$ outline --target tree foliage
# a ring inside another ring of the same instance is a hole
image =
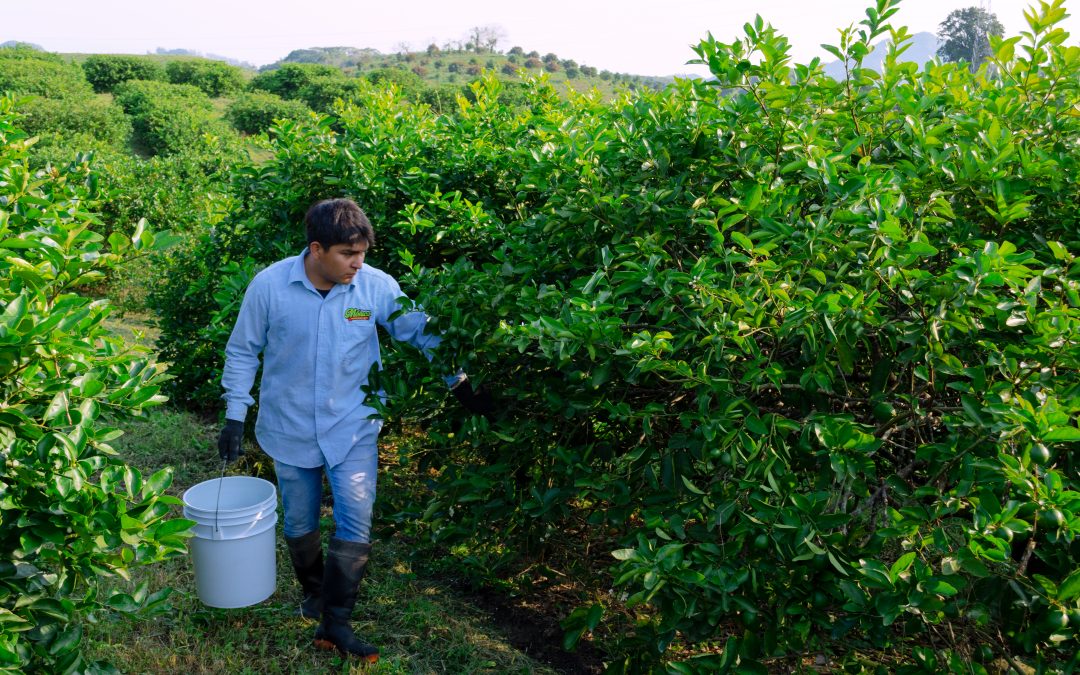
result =
[[[118,86],[115,93],[115,100],[131,118],[136,140],[147,153],[152,155],[180,153],[193,147],[231,140],[231,129],[213,116],[213,104],[207,95],[199,88],[191,84],[174,84],[152,81],[132,80]]]
[[[95,54],[88,57],[82,65],[86,78],[97,93],[112,92],[118,84],[131,80],[150,80],[167,81],[165,68],[159,63],[148,58],[131,55],[103,54]]]
[[[428,434],[410,453],[422,475],[438,477],[425,502],[400,505],[396,521],[460,553],[461,566],[483,579],[557,561],[609,561],[607,586],[622,594],[630,616],[603,589],[565,619],[568,646],[599,628],[623,636],[613,672],[644,671],[668,660],[667,670],[765,670],[764,662],[853,643],[897,651],[930,671],[963,662],[971,643],[1050,664],[1075,654],[1080,596],[1080,491],[1075,452],[1080,411],[1080,160],[1080,48],[1065,44],[1060,0],[1030,13],[1027,37],[992,40],[991,63],[974,72],[952,62],[920,68],[899,58],[911,34],[888,24],[897,6],[881,0],[829,50],[849,66],[845,80],[825,77],[820,62],[792,65],[789,42],[758,17],[730,44],[707,38],[695,50],[716,79],[625,93],[610,105],[588,95],[561,101],[543,79],[533,81],[524,107],[500,104],[502,85],[489,75],[447,115],[384,90],[326,116],[273,128],[274,158],[234,176],[238,208],[176,264],[185,297],[161,303],[163,357],[175,364],[177,398],[217,406],[221,351],[247,282],[260,267],[303,248],[302,214],[318,198],[347,194],[364,206],[380,234],[371,262],[399,276],[445,338],[434,366],[410,352],[391,352],[375,387],[385,391],[387,416],[422,421]],[[498,414],[456,425],[443,414],[438,374],[459,366],[499,397]],[[881,74],[861,66],[872,45],[887,35],[892,45]],[[933,631],[941,653],[908,646]]]
[[[85,99],[93,93],[79,65],[64,62],[55,54],[22,48],[0,48],[0,92],[12,92],[20,94],[31,94],[54,99]]]
[[[275,94],[286,99],[296,99],[300,97],[301,90],[317,77],[342,77],[341,71],[335,67],[321,64],[293,63],[286,63],[275,69],[263,72],[253,78],[248,84],[249,90],[260,90]]]
[[[942,60],[952,62],[966,61],[974,72],[986,58],[992,55],[990,40],[990,36],[1000,37],[1005,31],[995,14],[978,7],[969,7],[952,11],[939,26],[938,38],[941,43],[937,52]]]
[[[104,665],[87,663],[81,654],[82,622],[113,612],[128,614],[162,608],[168,590],[103,591],[102,580],[126,576],[128,569],[183,553],[183,534],[191,522],[166,518],[177,499],[164,494],[171,481],[170,469],[145,478],[118,459],[107,443],[122,433],[104,421],[120,419],[163,400],[158,392],[165,373],[145,346],[128,345],[104,326],[110,304],[83,295],[79,289],[95,282],[123,259],[166,243],[140,227],[132,239],[118,236],[106,240],[94,231],[98,218],[88,209],[98,198],[96,177],[82,158],[50,172],[32,173],[25,158],[30,141],[16,126],[12,98],[0,98],[0,321],[0,670],[7,672],[99,672]]]
[[[169,62],[165,68],[169,81],[174,84],[196,86],[208,96],[214,98],[231,95],[240,91],[245,85],[243,71],[238,67],[220,61],[205,59],[184,59]]]
[[[254,134],[266,132],[276,119],[299,119],[311,111],[303,102],[283,99],[277,95],[259,91],[242,93],[229,105],[226,115],[233,127],[246,134]]]
[[[36,97],[25,102],[18,108],[23,117],[19,126],[29,134],[40,138],[34,146],[31,161],[37,167],[49,161],[59,165],[65,165],[73,159],[77,151],[114,152],[126,152],[127,144],[132,131],[131,122],[120,107],[111,102],[94,97],[82,99],[56,99]]]

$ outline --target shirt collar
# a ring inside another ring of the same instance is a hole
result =
[[[300,283],[311,290],[318,292],[308,277],[304,266],[304,262],[309,253],[309,249],[305,247],[303,251],[293,259],[288,279],[289,284]],[[353,278],[349,285],[356,286],[359,280],[361,269]],[[341,285],[335,283],[335,287]],[[333,291],[334,287],[330,289]]]
[[[310,253],[306,247],[299,255],[295,257],[291,267],[288,279],[289,284],[300,283],[312,290],[316,290],[307,275],[305,270],[304,263],[306,256]]]

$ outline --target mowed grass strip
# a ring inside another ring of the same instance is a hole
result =
[[[153,591],[167,586],[175,589],[169,611],[150,619],[107,618],[87,628],[89,657],[109,661],[125,673],[555,673],[513,647],[485,614],[434,580],[415,575],[401,542],[393,539],[375,544],[370,571],[362,584],[353,623],[357,633],[381,648],[381,662],[370,667],[312,647],[312,636],[316,623],[296,615],[301,596],[279,531],[277,554],[278,578],[276,593],[258,606],[224,611],[204,606],[197,600],[192,562],[186,557],[137,570],[130,583],[118,582],[128,592],[145,580]],[[127,432],[114,446],[128,462],[147,475],[167,465],[175,469],[172,493],[179,495],[189,486],[219,475],[221,467],[215,447],[217,428],[190,414],[163,407],[124,425]],[[270,476],[269,459],[253,452],[227,473]],[[331,527],[328,509],[322,523]]]

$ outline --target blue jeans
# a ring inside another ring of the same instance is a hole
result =
[[[378,457],[376,445],[353,449],[343,462],[331,468],[325,466],[312,468],[297,467],[275,460],[275,469],[284,509],[284,535],[291,538],[298,537],[319,529],[323,472],[327,475],[333,496],[333,515],[336,528],[335,537],[347,541],[365,543],[369,542],[373,505],[375,499]]]

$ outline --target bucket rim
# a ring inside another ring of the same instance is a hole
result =
[[[194,512],[199,512],[222,515],[248,511],[276,504],[277,499],[276,486],[271,482],[261,478],[250,476],[225,476],[212,478],[198,483],[190,487],[183,492],[181,499],[185,510],[189,509]],[[219,481],[244,482],[253,482],[267,485],[270,491],[268,496],[261,500],[248,505],[234,508],[208,508],[189,503],[189,494],[201,489],[217,491],[217,485]]]

